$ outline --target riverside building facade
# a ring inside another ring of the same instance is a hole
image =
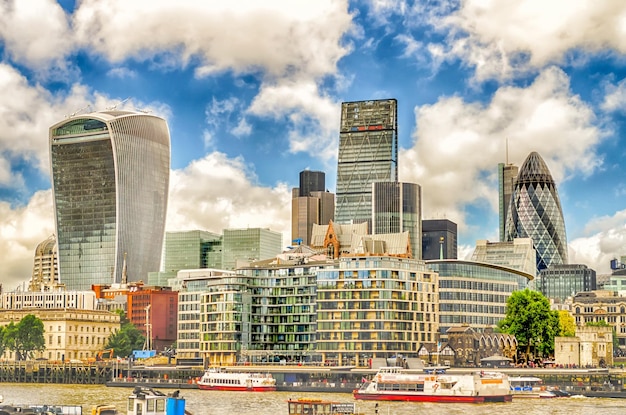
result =
[[[59,278],[69,290],[86,290],[95,284],[145,280],[149,271],[159,270],[166,217],[170,164],[170,140],[168,127],[164,119],[151,115],[126,111],[105,111],[74,116],[52,126],[49,131],[52,183],[58,251]]]
[[[316,348],[324,361],[339,365],[350,365],[365,366],[370,359],[391,357],[399,355],[417,357],[419,346],[425,343],[437,344],[439,325],[439,314],[437,305],[439,292],[437,273],[426,268],[422,260],[381,256],[350,257],[340,258],[337,266],[320,268],[317,272],[317,331]]]

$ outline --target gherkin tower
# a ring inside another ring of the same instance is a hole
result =
[[[506,222],[506,240],[511,241],[515,238],[531,238],[535,244],[537,259],[537,272],[556,264],[568,264],[568,250],[564,220],[561,206],[555,183],[547,166],[544,161],[538,153],[532,151],[526,159],[520,169],[515,183],[508,210]]]

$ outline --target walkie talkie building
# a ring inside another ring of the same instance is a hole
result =
[[[164,119],[151,115],[126,111],[105,111],[74,116],[52,126],[49,131],[50,152],[58,250],[59,280],[70,290],[87,290],[94,284],[105,284],[114,282],[147,280],[147,272],[159,270],[165,226],[170,170],[170,138],[167,124]]]

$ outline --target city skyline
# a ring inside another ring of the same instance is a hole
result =
[[[626,253],[626,196],[623,110],[626,99],[626,42],[619,23],[626,14],[626,5],[613,1],[589,8],[583,3],[555,2],[442,3],[366,2],[326,1],[205,3],[194,1],[137,3],[60,0],[38,0],[36,9],[24,2],[10,1],[0,5],[0,112],[0,281],[8,291],[30,278],[36,246],[54,233],[54,226],[47,130],[66,115],[109,109],[146,110],[167,120],[172,136],[172,166],[166,231],[201,229],[217,233],[227,228],[268,227],[290,240],[291,189],[298,186],[298,173],[306,169],[325,172],[328,191],[335,192],[341,102],[381,99],[398,99],[398,180],[421,186],[424,219],[448,218],[458,224],[459,258],[469,257],[477,239],[499,240],[498,164],[508,161],[519,166],[531,151],[539,153],[549,167],[561,198],[569,246],[569,262],[586,264],[600,274],[609,272],[609,261]]]

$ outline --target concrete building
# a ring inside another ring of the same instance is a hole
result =
[[[447,219],[428,219],[422,221],[422,260],[449,259],[457,259],[457,224]]]
[[[368,222],[368,230],[371,230],[372,204],[372,183],[380,181],[398,182],[398,146],[397,103],[395,99],[342,102],[338,154],[335,222],[344,224]]]
[[[109,338],[114,332],[120,329],[120,319],[118,314],[106,311],[63,308],[47,309],[36,308],[32,309],[13,310],[7,309],[0,310],[0,326],[5,326],[12,322],[16,324],[27,315],[33,315],[43,321],[44,330],[45,350],[41,352],[37,352],[34,357],[59,362],[74,360],[86,361],[95,359],[97,353],[105,348]],[[6,351],[2,357],[11,360],[15,360],[14,352]]]
[[[363,365],[367,360],[400,355],[416,358],[420,344],[436,344],[438,340],[439,320],[437,303],[439,287],[437,273],[426,268],[421,260],[383,256],[346,257],[339,258],[339,263],[334,266],[317,269],[317,350],[325,361],[340,365]]]
[[[453,327],[461,325],[466,325],[478,331],[483,331],[496,326],[499,321],[506,317],[506,302],[513,292],[520,289],[520,277],[529,280],[533,280],[533,275],[525,273],[519,270],[491,264],[457,260],[432,260],[426,262],[426,266],[438,274],[439,281],[438,300],[440,337],[445,341],[448,330]]]
[[[587,323],[592,323],[605,322],[615,330],[620,349],[626,352],[626,297],[617,296],[617,292],[600,290],[589,292],[580,292],[575,295],[572,302],[572,314],[577,325],[583,326]]]
[[[538,153],[532,151],[526,159],[521,167],[516,180],[507,216],[506,231],[506,240],[511,241],[517,238],[529,238],[533,240],[537,255],[537,272],[554,265],[568,264],[567,242],[564,219],[556,185],[546,164]]]
[[[309,245],[311,241],[313,224],[327,224],[334,219],[335,201],[335,195],[325,190],[325,172],[304,170],[300,174],[300,180],[299,187],[292,190],[292,244],[301,245]]]
[[[584,367],[588,366],[597,367],[605,367],[613,365],[613,335],[611,327],[576,326],[575,337],[556,337],[554,358],[556,365]]]
[[[244,229],[223,229],[222,269],[233,270],[241,266],[249,263],[255,261],[272,258],[282,252],[283,241],[282,240],[282,234],[269,229],[257,228],[248,228]]]
[[[70,290],[87,290],[94,284],[109,284],[114,282],[146,280],[148,272],[160,269],[167,205],[170,165],[170,140],[168,127],[164,119],[148,114],[114,110],[77,115],[56,123],[49,130],[52,183],[58,251],[59,280]]]
[[[28,289],[30,291],[46,291],[53,290],[60,286],[58,271],[58,266],[56,242],[56,237],[52,235],[38,245],[35,251],[33,270]]]
[[[92,291],[66,291],[59,288],[54,291],[22,291],[4,292],[0,294],[0,309],[9,310],[58,309],[67,309],[96,310],[98,305],[96,294]]]
[[[421,212],[421,187],[413,183],[391,182],[373,182],[372,187],[372,234],[397,234],[409,231],[411,251],[411,258],[421,259],[422,240]]]
[[[499,205],[499,228],[500,242],[506,241],[506,219],[509,208],[511,197],[515,187],[515,181],[519,172],[518,166],[508,163],[498,163],[498,177],[499,189],[498,193]]]
[[[575,296],[578,292],[593,291],[597,290],[596,283],[596,271],[582,264],[562,264],[560,265],[554,265],[541,271],[536,285],[538,290],[543,293],[546,297],[557,302],[563,302],[566,298]]]

